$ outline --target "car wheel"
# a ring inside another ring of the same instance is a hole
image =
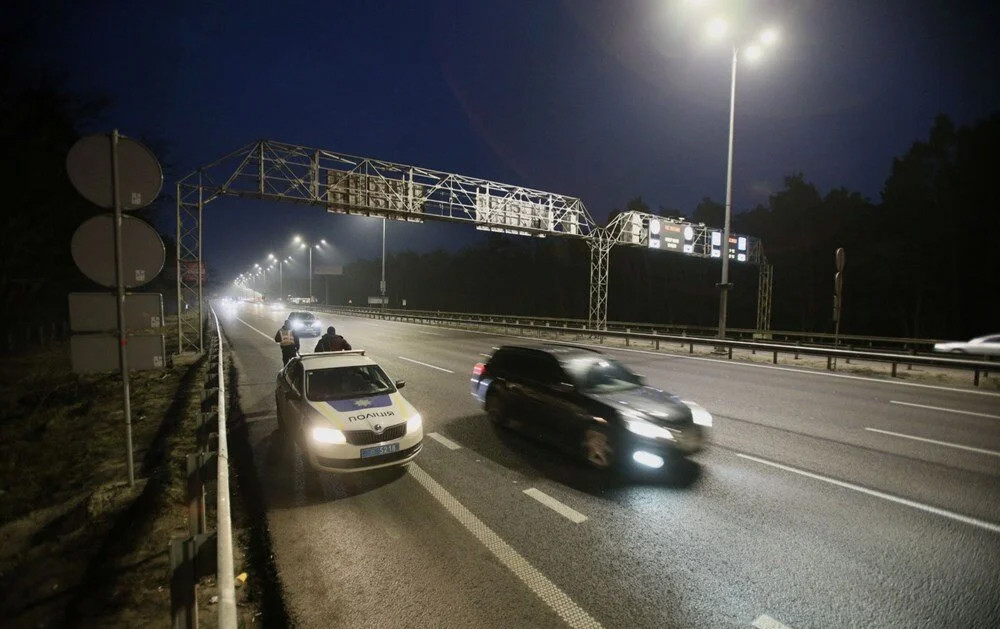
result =
[[[583,446],[585,458],[588,464],[593,467],[599,469],[606,469],[610,468],[614,465],[615,455],[611,441],[607,433],[601,430],[592,428],[585,431],[584,436]]]
[[[496,426],[505,426],[507,422],[506,413],[503,403],[498,393],[491,389],[487,394],[485,402],[485,409],[491,420]]]

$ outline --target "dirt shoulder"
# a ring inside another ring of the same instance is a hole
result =
[[[196,449],[195,424],[201,412],[205,377],[202,359],[181,361],[160,372],[134,372],[131,377],[136,486],[130,489],[126,484],[125,439],[120,380],[116,375],[81,376],[70,373],[66,343],[51,345],[32,354],[0,360],[0,507],[0,617],[5,627],[42,627],[63,626],[138,627],[170,625],[170,607],[168,543],[171,537],[188,535],[185,456]],[[199,589],[203,626],[214,626],[213,587],[209,579]],[[237,549],[237,573],[242,572],[242,553]],[[249,619],[254,616],[252,608],[242,608]]]

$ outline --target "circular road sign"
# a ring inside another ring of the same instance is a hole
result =
[[[68,153],[66,165],[70,180],[79,193],[94,204],[106,209],[114,209],[113,192],[111,135],[99,134],[84,137],[75,143]],[[138,209],[149,205],[160,193],[163,182],[162,169],[155,155],[141,143],[119,135],[118,146],[119,180],[121,209],[126,211]]]
[[[93,217],[81,224],[72,237],[71,246],[72,257],[83,274],[95,282],[109,288],[116,288],[114,236],[114,214],[102,214]],[[165,262],[165,250],[162,240],[153,227],[137,218],[125,214],[122,218],[122,254],[123,282],[126,288],[134,288],[146,284],[159,274]]]

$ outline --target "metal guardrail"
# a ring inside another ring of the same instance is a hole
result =
[[[374,308],[383,312],[397,314],[436,316],[484,317],[499,321],[533,322],[555,324],[582,329],[586,329],[587,323],[586,319],[512,315],[494,315],[478,313],[388,309]],[[940,339],[931,339],[840,334],[838,346],[843,345],[850,349],[860,345],[869,348],[882,346],[897,347],[911,355],[919,350],[931,350]],[[772,330],[762,331],[754,329],[728,328],[726,332],[737,340],[751,340],[764,338],[820,345],[833,345],[835,337],[834,333]],[[609,330],[648,330],[653,334],[678,333],[683,336],[691,335],[715,338],[717,327],[695,325],[608,321],[607,326]],[[332,307],[343,309],[351,309],[364,312],[370,309],[362,307]]]
[[[802,345],[793,345],[736,340],[636,332],[629,330],[591,330],[584,327],[549,325],[543,326],[491,315],[473,316],[459,314],[439,313],[429,315],[406,311],[359,308],[324,307],[327,312],[349,314],[389,320],[410,320],[420,323],[448,323],[464,325],[491,326],[505,329],[584,334],[601,338],[617,338],[625,340],[626,344],[633,340],[651,341],[658,350],[661,343],[678,343],[682,346],[687,345],[691,354],[696,346],[708,346],[725,349],[728,358],[732,359],[733,349],[740,349],[773,354],[772,363],[777,364],[778,354],[808,355],[826,357],[828,370],[835,370],[835,361],[840,358],[871,361],[891,364],[891,375],[896,378],[899,365],[922,365],[973,372],[974,385],[979,387],[981,375],[1000,370],[1000,363],[981,360],[947,358],[934,356],[881,352],[873,352]]]
[[[217,332],[210,340],[206,370],[205,393],[196,431],[197,451],[187,455],[187,495],[189,515],[189,536],[170,539],[170,547],[172,628],[177,629],[196,629],[198,625],[197,583],[200,578],[216,573],[218,590],[218,628],[236,629],[237,623],[229,482],[229,463],[226,424],[226,399],[221,327],[214,309],[210,311]],[[206,522],[205,485],[214,479],[216,483],[216,530],[208,531]]]

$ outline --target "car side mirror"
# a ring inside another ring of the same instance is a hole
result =
[[[553,389],[561,393],[569,393],[574,391],[576,387],[572,384],[567,382],[559,382],[553,385]]]
[[[400,389],[404,387],[406,383],[402,380],[397,380],[395,383],[396,389]]]

